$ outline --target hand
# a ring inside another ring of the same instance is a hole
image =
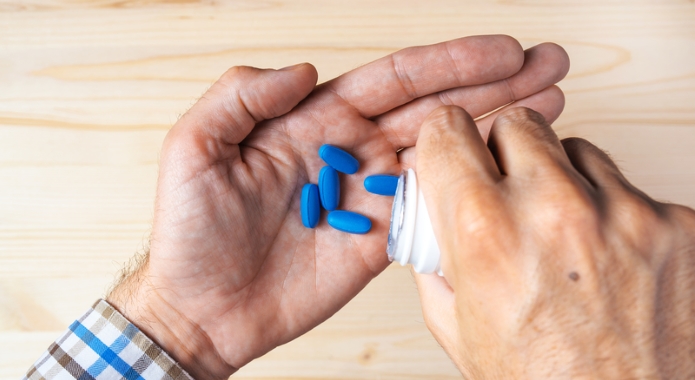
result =
[[[502,35],[466,38],[431,46],[406,49],[357,69],[315,88],[317,74],[312,65],[304,64],[280,71],[239,67],[229,70],[175,125],[165,139],[162,153],[149,260],[120,284],[107,299],[169,352],[197,379],[222,379],[258,356],[305,333],[335,313],[388,265],[385,249],[391,199],[366,193],[361,184],[366,175],[378,173],[399,173],[401,168],[396,151],[415,144],[421,122],[432,109],[444,103],[465,106],[475,115],[481,115],[522,97],[527,104],[546,103],[547,117],[556,118],[564,107],[562,93],[552,85],[568,72],[567,55],[557,45],[543,44],[524,53],[516,40]],[[339,146],[354,154],[362,166],[356,175],[342,177],[341,208],[361,213],[373,220],[373,230],[364,236],[349,235],[328,227],[324,217],[316,229],[303,228],[299,210],[300,190],[305,183],[316,182],[323,163],[316,152],[324,142]]]
[[[695,212],[685,207],[656,202],[630,184],[604,152],[584,140],[574,138],[561,141],[540,114],[525,108],[510,108],[494,121],[486,146],[470,116],[458,107],[443,107],[433,112],[424,123],[417,144],[417,173],[442,253],[443,278],[430,275],[416,275],[427,325],[467,379],[577,378],[598,379],[695,378]]]

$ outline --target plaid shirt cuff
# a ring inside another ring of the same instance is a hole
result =
[[[49,348],[29,370],[22,380],[67,379],[89,380],[100,379],[106,380],[119,379],[158,380],[193,380],[190,376],[169,356],[149,338],[104,300],[99,300],[79,319],[71,324],[68,330],[58,339]]]

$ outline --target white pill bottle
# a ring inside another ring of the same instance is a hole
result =
[[[440,250],[435,237],[431,222],[422,192],[418,187],[416,175],[414,169],[410,169],[401,174],[399,178],[392,208],[387,250],[389,261],[395,261],[403,265],[411,264],[417,273],[437,273],[442,276],[440,264]]]

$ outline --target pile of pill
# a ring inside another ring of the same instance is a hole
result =
[[[338,172],[350,175],[356,173],[359,168],[359,163],[353,156],[341,149],[332,145],[325,144],[320,147],[318,154],[327,164],[320,170],[318,184],[305,184],[302,190],[300,205],[302,221],[303,225],[308,228],[315,228],[319,221],[321,210],[321,206],[329,212],[327,219],[329,225],[338,230],[349,233],[358,234],[366,234],[371,228],[371,221],[365,216],[354,212],[337,209],[340,202],[340,180]],[[398,176],[380,174],[367,177],[364,182],[365,189],[374,194],[394,196],[398,180]]]

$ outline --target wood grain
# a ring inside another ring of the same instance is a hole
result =
[[[561,43],[571,55],[572,69],[561,85],[567,96],[566,111],[554,125],[560,136],[584,136],[611,153],[634,183],[656,198],[695,207],[695,0],[536,0],[462,1],[454,0],[322,1],[108,0],[0,0],[0,379],[17,379],[59,333],[105,291],[119,266],[146,241],[151,218],[159,146],[169,127],[222,72],[234,65],[280,67],[307,60],[317,65],[321,82],[405,46],[431,43],[472,34],[506,33],[515,36],[527,47],[545,40]],[[458,372],[424,327],[414,284],[407,270],[392,266],[344,309],[315,330],[241,369],[238,379],[436,379],[459,378]]]

